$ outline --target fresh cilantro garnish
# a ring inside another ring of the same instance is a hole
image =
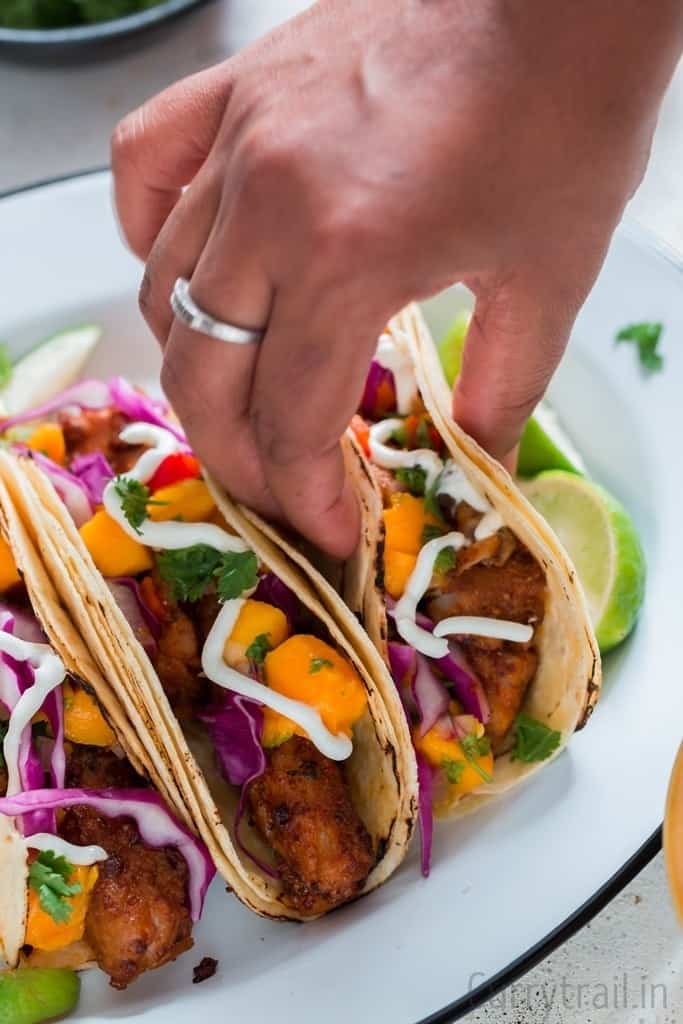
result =
[[[443,522],[443,514],[439,505],[438,498],[438,488],[440,475],[429,488],[425,491],[424,502],[425,512]]]
[[[432,437],[429,427],[429,423],[425,417],[420,417],[417,424],[416,433],[416,441],[419,448],[433,449]]]
[[[660,371],[663,366],[663,357],[658,351],[658,346],[664,325],[660,322],[641,322],[629,325],[621,329],[616,336],[616,342],[633,341],[637,346],[640,363],[643,368],[651,372]]]
[[[422,467],[417,466],[398,468],[395,472],[396,479],[408,492],[414,496],[420,497],[425,494],[426,472]]]
[[[258,572],[258,562],[255,553],[251,550],[244,552],[230,552],[224,553],[218,566],[214,571],[217,582],[217,588],[219,599],[223,601],[239,597],[244,591],[252,588],[256,585]]]
[[[133,478],[119,476],[114,480],[115,490],[121,501],[121,509],[128,522],[137,533],[141,533],[140,527],[147,517],[147,505],[166,505],[166,502],[151,500],[150,491],[146,485]]]
[[[272,645],[270,641],[270,633],[257,635],[247,648],[246,655],[249,660],[256,665],[262,665],[266,656],[272,649]]]
[[[456,760],[444,759],[442,762],[442,767],[446,774],[449,783],[454,784],[458,784],[461,780],[466,766],[464,761],[460,760]]]
[[[319,672],[324,668],[334,668],[333,662],[325,658],[319,658],[315,657],[311,659],[309,667],[309,674],[315,674]]]
[[[407,447],[408,440],[407,431],[405,424],[403,424],[394,430],[390,436],[389,440],[393,441],[398,445],[403,448]]]
[[[446,574],[455,567],[457,558],[455,549],[451,546],[442,549],[437,556],[434,562],[434,572],[442,574]]]
[[[3,743],[9,727],[9,722],[4,720],[0,720],[0,769],[6,769],[6,764],[4,756]]]
[[[186,548],[161,552],[157,556],[158,567],[162,578],[171,585],[174,598],[181,601],[193,602],[200,599],[215,577],[219,599],[223,601],[239,596],[256,584],[258,564],[254,552],[227,552],[222,554],[208,545],[200,544]]]
[[[0,341],[0,389],[6,388],[9,384],[12,378],[13,370],[13,366],[8,347],[6,343]]]
[[[561,739],[561,732],[552,729],[543,723],[521,712],[517,717],[515,723],[515,743],[511,755],[511,760],[516,760],[528,763],[542,761],[551,756],[559,746]]]
[[[489,783],[493,781],[491,774],[484,769],[478,762],[478,758],[484,756],[489,753],[491,748],[489,739],[485,736],[478,737],[473,734],[469,734],[460,740],[461,747],[466,758],[485,783]]]
[[[439,537],[443,536],[443,530],[440,526],[433,524],[426,524],[421,535],[421,544],[424,545],[430,541]]]
[[[31,888],[38,893],[40,906],[57,924],[64,924],[70,919],[73,908],[68,902],[68,898],[79,894],[82,888],[79,883],[69,884],[68,880],[74,871],[73,866],[62,856],[58,856],[52,851],[42,851],[29,867],[28,881]]]

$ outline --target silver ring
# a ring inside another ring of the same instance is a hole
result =
[[[217,320],[200,308],[192,298],[189,288],[189,281],[182,277],[177,279],[174,285],[170,301],[174,315],[193,330],[225,342],[236,344],[246,344],[258,342],[263,338],[265,331],[246,328],[226,322]]]

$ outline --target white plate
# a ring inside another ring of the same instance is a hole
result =
[[[634,637],[606,663],[604,696],[588,728],[573,739],[570,750],[521,790],[470,820],[437,829],[432,876],[425,882],[419,876],[416,848],[401,871],[375,895],[305,927],[263,922],[214,887],[192,952],[175,964],[143,978],[123,995],[110,990],[102,976],[87,977],[78,1021],[144,1020],[146,1024],[185,1024],[188,1020],[325,1024],[370,1020],[375,1024],[414,1024],[431,1016],[445,1023],[508,981],[584,920],[656,851],[668,775],[683,723],[683,687],[681,683],[681,517],[683,513],[680,441],[683,369],[683,280],[680,267],[631,227],[619,230],[601,277],[579,320],[569,354],[552,388],[552,400],[595,476],[623,499],[637,521],[650,563],[646,608]],[[138,314],[135,299],[141,269],[121,245],[110,208],[108,175],[99,173],[5,197],[0,204],[0,332],[18,353],[39,336],[87,319],[103,322],[107,335],[90,369],[97,375],[120,371],[140,380],[156,373],[158,354]],[[632,320],[661,319],[666,323],[664,372],[645,380],[630,345],[614,346],[614,331]],[[219,958],[218,976],[194,988],[190,969],[205,954]],[[443,301],[433,317],[444,317]]]

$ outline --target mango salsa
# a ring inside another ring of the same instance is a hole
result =
[[[26,934],[26,943],[37,949],[48,952],[62,949],[83,938],[85,927],[85,922],[90,894],[98,878],[98,866],[75,866],[69,880],[69,884],[79,884],[82,890],[76,895],[66,898],[71,908],[71,913],[68,921],[60,924],[54,921],[52,917],[41,908],[39,894],[31,888],[28,892],[28,912]]]
[[[437,723],[422,737],[417,726],[413,731],[413,739],[416,750],[424,755],[432,766],[443,770],[449,781],[449,792],[453,795],[462,795],[476,789],[493,775],[494,759],[490,748],[486,753],[467,756],[460,741],[444,732]],[[484,734],[483,725],[471,716],[460,716],[459,720],[468,730],[468,735],[480,740]]]
[[[153,563],[151,554],[146,547],[129,536],[104,509],[99,509],[93,517],[80,528],[80,534],[94,561],[96,566],[105,577],[113,577],[135,575],[152,569]]]
[[[204,481],[196,478],[188,478],[159,489],[152,494],[148,512],[149,517],[155,521],[181,520],[185,522],[201,522],[210,520],[215,508],[215,503]],[[152,504],[157,501],[161,504]]]
[[[426,526],[440,526],[437,519],[426,511],[424,500],[405,492],[392,495],[390,508],[384,510],[385,542],[384,562],[385,586],[390,596],[396,599],[400,598],[414,569],[418,554],[424,544],[423,537]]]
[[[224,646],[224,661],[234,668],[244,670],[248,668],[247,650],[258,637],[266,636],[271,649],[276,647],[289,637],[289,627],[287,618],[282,610],[267,603],[251,599],[246,599],[241,609],[232,631]]]
[[[75,743],[93,746],[110,747],[116,742],[116,737],[104,717],[95,699],[80,687],[73,687],[66,681],[63,685],[64,711],[64,730],[66,739]]]
[[[22,581],[18,573],[10,546],[1,535],[0,538],[0,592],[4,592]]]
[[[66,456],[66,446],[63,432],[58,423],[47,423],[39,424],[26,441],[28,447],[43,454],[59,465],[64,465]]]

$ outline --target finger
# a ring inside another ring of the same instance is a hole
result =
[[[156,236],[180,197],[182,188],[191,181],[206,159],[218,131],[232,89],[232,75],[228,62],[182,80],[148,101],[121,121],[112,136],[111,153],[115,202],[122,231],[131,249],[142,259],[146,259]]]
[[[164,354],[162,383],[196,451],[219,481],[232,496],[256,508],[269,517],[277,516],[280,510],[269,492],[252,431],[249,412],[253,375],[259,352],[259,343],[236,345],[211,338],[194,331],[178,320],[173,320]],[[258,258],[258,246],[248,235],[246,222],[237,220],[235,205],[227,202],[217,219],[190,282],[190,291],[195,302],[214,318],[240,326],[260,328],[268,322],[272,300],[272,285]]]
[[[489,293],[483,292],[478,297],[466,340],[462,368],[454,393],[453,412],[458,423],[495,457],[502,460],[508,459],[519,440],[524,424],[543,395],[567,343],[572,322],[578,306],[564,289],[540,288],[533,290],[516,279]]]
[[[278,293],[258,363],[252,397],[252,418],[268,485],[288,521],[313,543],[339,558],[348,556],[358,542],[359,512],[351,483],[346,477],[339,441],[357,406],[372,355],[385,318],[363,308],[363,298],[355,302],[340,301],[340,292],[329,288],[324,296],[312,295],[303,287],[292,293]]]

